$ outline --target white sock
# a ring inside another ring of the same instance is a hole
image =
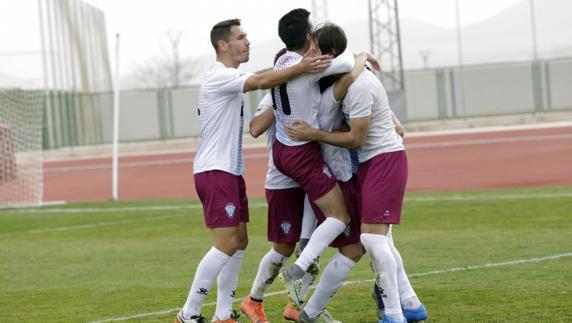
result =
[[[342,221],[332,217],[328,217],[325,221],[318,226],[313,233],[307,245],[295,263],[299,267],[305,272],[311,264],[321,255],[332,241],[343,232],[346,226]]]
[[[265,293],[269,287],[273,282],[275,278],[284,264],[289,258],[282,255],[271,248],[261,260],[258,269],[252,288],[251,287],[250,297],[257,300],[262,301]]]
[[[201,311],[201,307],[211,287],[212,283],[221,271],[231,257],[214,247],[212,247],[205,255],[197,267],[191,288],[185,304],[182,310],[183,314],[186,318],[196,315],[200,315]]]
[[[399,252],[396,248],[393,241],[393,237],[390,229],[389,233],[388,231],[389,246],[392,253],[396,262],[397,270],[397,279],[398,289],[402,306],[407,309],[411,309],[418,308],[421,304],[415,292],[412,287],[405,271],[402,259]]]
[[[362,244],[368,253],[372,261],[373,268],[376,275],[376,280],[378,285],[382,290],[383,301],[385,306],[385,313],[400,321],[404,320],[401,308],[397,280],[397,268],[396,261],[390,249],[389,240],[386,236],[379,234],[371,234],[361,233],[361,240]]]
[[[337,252],[332,258],[323,272],[317,287],[312,296],[304,308],[305,311],[309,318],[316,318],[322,311],[328,302],[334,295],[342,284],[346,279],[350,271],[352,270],[356,263],[352,260]]]
[[[229,319],[232,313],[232,305],[235,297],[241,264],[242,259],[244,255],[245,250],[237,250],[230,258],[217,277],[217,303],[214,316],[215,320],[224,320]]]
[[[302,225],[300,239],[310,239],[311,236],[316,227],[317,221],[309,200],[307,193],[304,200],[304,207]]]

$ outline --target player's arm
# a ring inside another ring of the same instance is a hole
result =
[[[395,126],[395,131],[402,137],[404,137],[405,133],[405,129],[404,128],[397,117],[396,116],[393,111],[390,110],[392,120]]]
[[[261,89],[268,89],[282,84],[302,74],[309,73],[318,73],[323,71],[331,65],[331,59],[329,55],[320,55],[318,56],[314,55],[314,51],[310,51],[305,54],[300,62],[287,68],[280,70],[272,70],[257,74],[253,74],[247,78],[244,84],[243,91],[246,92]]]
[[[351,71],[355,63],[355,59],[352,51],[348,47],[344,52],[333,59],[330,66],[322,72],[315,75],[315,79],[318,80],[321,78],[332,75],[339,74],[347,73]]]
[[[304,121],[300,120],[295,121],[291,126],[287,125],[286,124],[285,129],[291,139],[303,141],[321,141],[333,145],[353,149],[358,149],[362,147],[366,139],[368,131],[370,119],[370,116],[355,118],[350,119],[350,129],[346,132],[328,132],[318,129],[313,128]]]
[[[355,64],[353,68],[350,72],[343,75],[335,84],[333,90],[333,94],[336,101],[341,101],[347,92],[349,87],[357,78],[363,70],[365,66],[365,62],[367,61],[367,53],[362,53],[357,55],[355,59]]]
[[[361,73],[365,67],[365,63],[369,62],[376,71],[380,71],[380,65],[376,58],[371,54],[367,52],[363,52],[355,56],[355,63],[353,68],[350,72],[345,74],[335,83],[333,91],[334,97],[336,101],[341,101],[345,95],[349,87],[358,77]]]
[[[274,109],[268,107],[264,112],[257,116],[252,119],[249,124],[249,131],[251,135],[255,138],[259,137],[261,135],[269,129],[275,122]]]

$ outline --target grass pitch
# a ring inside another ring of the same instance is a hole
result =
[[[0,322],[86,322],[126,320],[133,322],[170,322],[185,300],[197,264],[211,245],[211,237],[203,222],[202,211],[197,201],[139,201],[130,202],[69,204],[65,206],[23,210],[0,210]],[[427,308],[432,322],[572,322],[572,187],[548,187],[550,188],[440,193],[411,193],[407,195],[402,224],[394,229],[394,238],[414,287]],[[336,318],[344,322],[376,322],[374,304],[370,296],[372,275],[366,255],[350,275],[348,284],[341,288],[328,307]],[[239,284],[238,300],[248,294],[259,260],[270,247],[266,239],[266,209],[264,200],[251,199],[250,243],[243,262]],[[271,322],[280,322],[287,296],[279,293],[265,298],[265,308]],[[209,319],[214,313],[215,293],[211,292],[202,313]],[[283,288],[278,280],[269,292],[281,292]],[[322,259],[322,268],[334,252],[330,249]]]

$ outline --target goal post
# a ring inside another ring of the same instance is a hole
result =
[[[4,89],[0,88],[0,208],[35,206],[42,204],[43,184],[42,141],[44,98],[43,90]]]

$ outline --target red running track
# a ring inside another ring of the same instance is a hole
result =
[[[449,191],[494,188],[527,187],[550,185],[572,185],[572,127],[551,128],[412,137],[405,139],[409,163],[408,191]],[[120,158],[120,177],[119,195],[121,200],[148,199],[191,199],[196,197],[192,172],[192,162],[194,152]],[[44,201],[99,201],[111,199],[111,158],[44,163],[45,185]],[[264,197],[264,180],[267,168],[267,148],[250,148],[244,150],[246,167],[245,176],[248,197]]]

